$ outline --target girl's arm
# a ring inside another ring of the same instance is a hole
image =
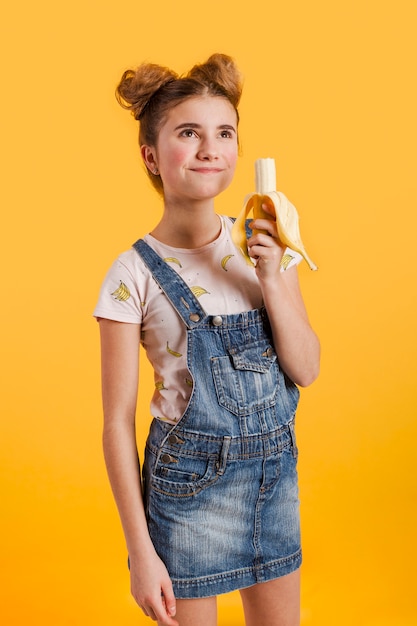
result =
[[[106,465],[112,489],[119,513],[128,549],[130,564],[131,586],[133,596],[146,615],[168,626],[179,626],[172,617],[175,613],[175,599],[167,570],[155,551],[148,532],[142,497],[139,460],[136,442],[135,419],[138,385],[140,326],[136,324],[121,323],[101,318],[100,323],[103,410],[104,414],[103,445]]]
[[[250,224],[253,228],[266,230],[268,234],[260,233],[252,236],[248,241],[249,255],[256,260],[256,271],[263,295],[263,299],[271,325],[275,349],[281,366],[290,379],[300,386],[309,386],[317,377],[319,372],[320,352],[319,340],[310,325],[299,286],[297,268],[293,267],[284,272],[279,271],[283,250],[278,238],[275,219],[257,219]],[[267,207],[263,206],[264,210],[268,211]]]

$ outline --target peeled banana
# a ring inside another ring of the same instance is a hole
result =
[[[245,199],[243,209],[236,219],[232,228],[232,240],[246,258],[249,264],[254,264],[248,254],[245,222],[252,209],[254,218],[272,219],[262,208],[263,203],[275,211],[278,236],[281,243],[302,255],[312,271],[318,269],[306,252],[300,236],[297,210],[288,200],[284,194],[276,190],[276,178],[275,161],[271,158],[256,159],[255,166],[255,183],[256,192],[248,195]],[[259,232],[254,229],[253,233]]]

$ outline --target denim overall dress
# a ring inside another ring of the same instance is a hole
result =
[[[177,598],[195,598],[212,596],[271,580],[296,570],[301,564],[297,470],[297,450],[294,431],[294,419],[300,391],[282,372],[273,347],[268,320],[264,309],[225,315],[207,315],[197,299],[180,276],[143,241],[139,240],[134,247],[186,326],[188,367],[193,381],[192,393],[184,414],[175,426],[156,419],[152,421],[146,447],[143,468],[143,492],[149,532],[157,552],[167,567]]]

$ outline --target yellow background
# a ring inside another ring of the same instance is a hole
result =
[[[320,270],[313,274],[303,262],[299,274],[313,325],[321,337],[323,352],[321,379],[303,392],[298,418],[304,554],[302,604],[302,626],[408,626],[415,624],[416,512],[416,205],[416,25],[413,0],[299,0],[241,4],[235,0],[210,2],[78,0],[23,2],[4,3],[0,20],[1,64],[1,336],[0,615],[3,625],[111,626],[149,624],[130,597],[124,542],[102,462],[98,329],[91,315],[102,279],[113,259],[153,225],[160,214],[160,204],[141,170],[134,122],[114,101],[114,86],[125,68],[145,60],[166,64],[181,73],[216,50],[235,56],[246,79],[241,112],[242,152],[234,185],[218,201],[218,210],[236,216],[245,195],[254,189],[253,160],[266,156],[276,158],[279,186],[299,209],[302,238]],[[220,600],[220,625],[243,625],[237,593]],[[149,419],[147,405],[152,384],[148,368],[141,391],[139,439],[142,443]]]

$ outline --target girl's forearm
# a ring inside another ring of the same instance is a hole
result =
[[[132,557],[145,554],[153,551],[153,546],[149,536],[144,509],[140,476],[140,468],[135,436],[134,427],[123,423],[113,423],[106,426],[106,422],[103,431],[103,448],[107,471],[121,521],[129,554]]]
[[[275,349],[281,366],[285,373],[297,384],[304,387],[312,383],[318,377],[320,360],[320,346],[319,341],[309,322],[301,297],[297,289],[288,286],[284,280],[280,277],[271,284],[265,285],[263,290],[264,301],[271,327]]]

